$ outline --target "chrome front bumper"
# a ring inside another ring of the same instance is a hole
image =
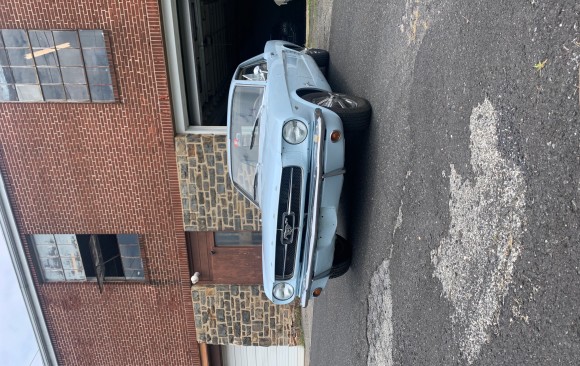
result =
[[[309,213],[307,235],[308,244],[306,260],[303,264],[305,268],[302,280],[300,297],[301,307],[307,307],[310,296],[314,273],[314,255],[316,247],[319,226],[319,214],[321,202],[321,190],[323,178],[324,166],[324,140],[326,129],[324,120],[321,109],[317,108],[315,111],[315,134],[313,140],[313,146],[314,150],[312,155],[311,172],[311,187],[309,207],[312,207]]]

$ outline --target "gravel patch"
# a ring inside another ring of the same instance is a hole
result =
[[[435,268],[434,275],[442,282],[444,295],[454,306],[452,318],[454,338],[458,341],[463,357],[470,364],[475,361],[483,344],[488,340],[490,327],[497,322],[502,302],[511,281],[515,263],[521,251],[520,243],[525,221],[524,212],[526,187],[521,169],[512,162],[502,157],[498,147],[497,125],[498,118],[493,106],[487,98],[482,104],[473,109],[470,119],[470,133],[471,166],[475,177],[471,180],[464,180],[451,163],[449,209],[451,218],[448,235],[441,240],[438,248],[432,251],[431,256]]]
[[[369,343],[369,347],[367,365],[372,366],[389,366],[393,365],[393,354],[392,350],[393,344],[392,301],[390,275],[389,270],[390,260],[385,260],[379,267],[371,279],[370,294],[368,298],[369,302],[369,311],[367,321],[367,336]]]

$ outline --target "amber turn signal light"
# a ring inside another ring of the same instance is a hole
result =
[[[322,292],[322,288],[316,288],[313,292],[313,297],[317,297],[320,296],[321,292]]]
[[[337,130],[334,130],[331,134],[331,140],[332,142],[336,142],[340,140],[341,136],[341,132]]]

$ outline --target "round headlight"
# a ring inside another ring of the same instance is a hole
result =
[[[291,144],[298,144],[304,141],[308,133],[307,126],[302,122],[298,120],[291,120],[287,121],[283,127],[283,137],[285,141]]]
[[[281,283],[276,284],[273,289],[273,296],[277,299],[281,301],[283,301],[287,300],[293,296],[294,292],[294,287],[289,284],[281,282]]]

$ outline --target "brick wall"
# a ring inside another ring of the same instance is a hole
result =
[[[158,0],[128,1],[108,0],[74,1],[4,0],[0,14],[0,28],[37,29],[102,29],[109,32],[114,66],[119,88],[119,102],[111,104],[29,103],[0,103],[0,165],[7,183],[16,218],[24,240],[26,234],[45,233],[137,233],[143,235],[142,250],[147,278],[146,283],[107,283],[101,295],[95,283],[41,283],[29,254],[29,263],[33,270],[37,289],[60,365],[199,365],[183,228],[171,114]]]
[[[175,138],[176,151],[179,174],[180,191],[183,210],[183,219],[185,230],[190,231],[223,231],[232,230],[257,231],[261,230],[259,210],[250,202],[235,190],[228,175],[226,141],[226,135],[190,135],[180,135]]]
[[[286,345],[295,346],[300,344],[302,338],[300,325],[299,308],[298,302],[287,305],[275,305],[263,294],[263,287],[258,285],[205,285],[205,286],[192,286],[192,294],[198,340],[210,344],[217,344],[224,345],[228,344],[258,346],[279,346]]]

